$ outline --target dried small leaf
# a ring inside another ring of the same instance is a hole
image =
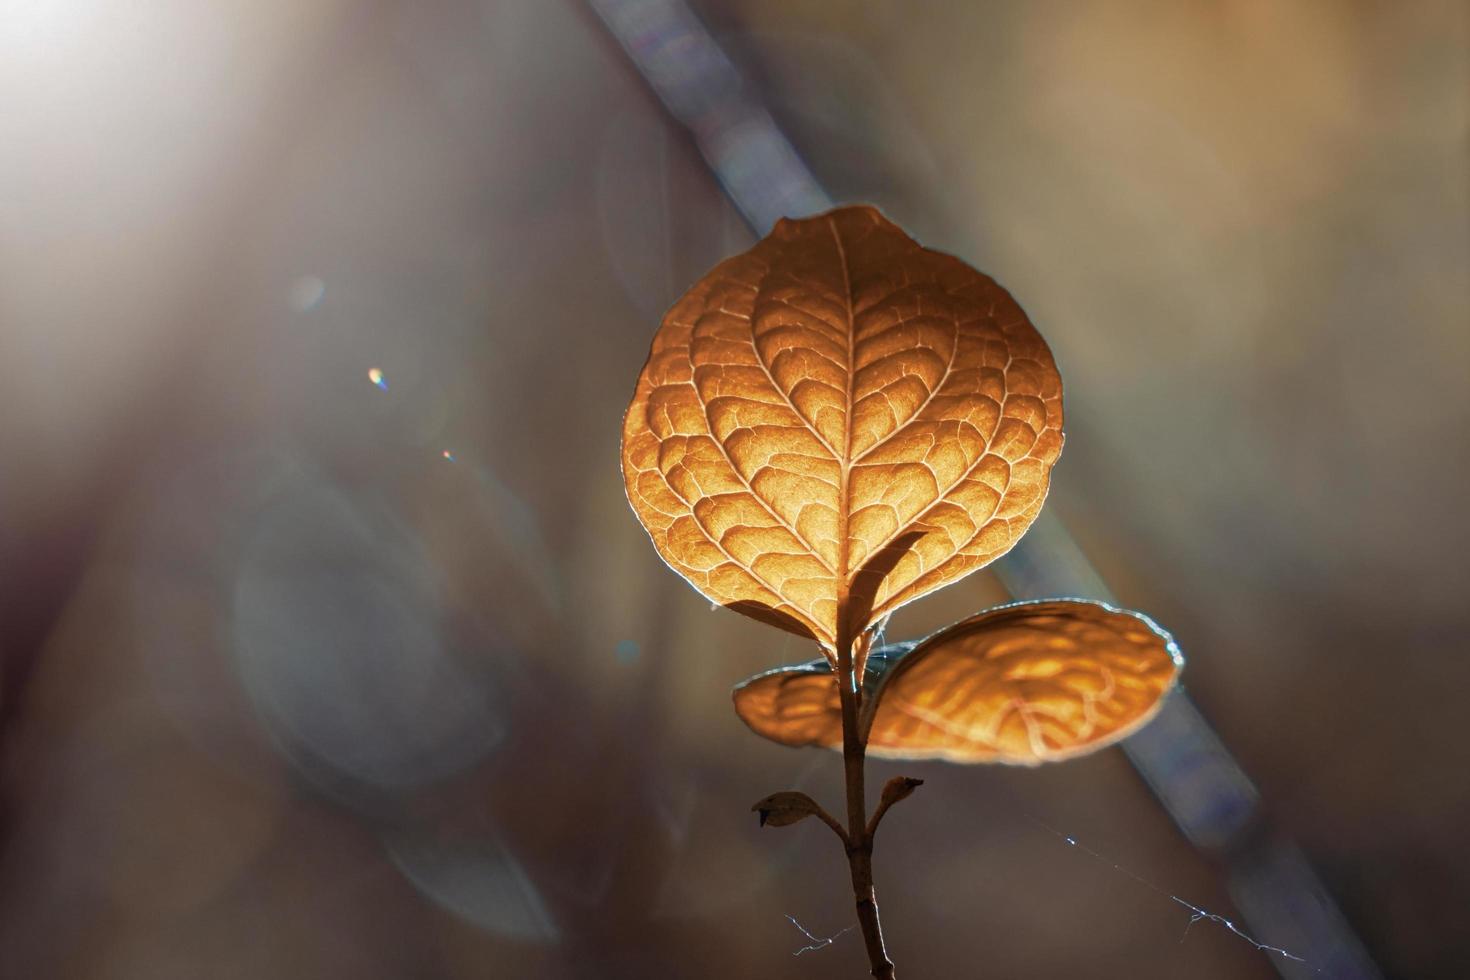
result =
[[[1070,599],[1004,605],[962,622],[924,641],[888,673],[868,711],[870,754],[893,758],[942,758],[958,762],[992,762],[1032,765],[1084,755],[1121,739],[1147,723],[1174,682],[1183,660],[1171,637],[1146,617],[1102,604]]]
[[[922,785],[924,780],[911,777],[896,776],[891,778],[885,783],[880,796],[880,807],[887,808],[911,795],[917,787]]]
[[[875,834],[882,820],[892,806],[911,795],[917,787],[923,784],[924,780],[910,777],[897,776],[888,780],[881,792],[879,804],[875,809],[866,827],[866,833],[869,839]]]
[[[1008,550],[1034,519],[1046,495],[1050,468],[1062,449],[1061,383],[1048,347],[1004,288],[957,259],[921,247],[871,207],[848,207],[806,220],[783,220],[754,249],[723,262],[692,287],[670,310],[657,333],[624,422],[622,462],[629,501],[666,562],[715,602],[819,640],[832,657],[842,609],[854,636],[905,603],[981,567]]]
[[[761,825],[784,826],[794,824],[808,817],[822,813],[820,806],[806,794],[794,791],[783,791],[768,796],[752,806],[752,811],[758,812]]]

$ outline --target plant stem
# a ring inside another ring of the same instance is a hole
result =
[[[857,914],[875,980],[894,980],[895,969],[885,950],[872,875],[872,835],[868,832],[865,808],[864,783],[865,741],[858,729],[859,701],[853,653],[854,637],[838,635],[838,679],[843,729],[843,748],[848,818],[848,856]]]

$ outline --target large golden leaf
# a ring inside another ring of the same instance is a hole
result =
[[[870,676],[862,723],[867,729],[869,754],[893,758],[941,758],[959,762],[993,762],[1030,765],[1076,757],[1116,742],[1148,722],[1175,681],[1183,660],[1170,636],[1145,616],[1078,599],[1016,603],[992,609],[943,630],[891,661],[876,654],[869,667],[894,664],[878,677]],[[735,689],[736,712],[758,733],[784,744],[842,747],[841,722],[835,675],[815,664],[758,674]]]
[[[838,632],[838,610],[846,610],[848,635],[856,635],[901,605],[983,566],[1009,549],[1034,519],[1046,495],[1049,471],[1062,447],[1061,383],[1048,347],[1004,288],[954,257],[923,248],[871,207],[846,207],[807,220],[783,220],[753,249],[717,265],[671,308],[657,333],[624,422],[622,461],[628,498],[664,560],[715,602],[819,639],[831,656]]]

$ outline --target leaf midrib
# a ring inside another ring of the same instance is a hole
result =
[[[827,220],[835,245],[843,279],[842,297],[846,312],[846,339],[847,364],[844,421],[844,446],[839,462],[837,596],[835,631],[840,637],[847,613],[851,575],[850,568],[850,481],[853,426],[853,409],[855,382],[855,325],[850,274],[845,250],[834,216],[829,215]]]

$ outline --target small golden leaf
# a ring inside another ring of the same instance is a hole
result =
[[[793,747],[812,745],[841,747],[842,738],[840,700],[830,663],[825,658],[803,664],[780,667],[755,675],[736,685],[732,693],[736,713],[754,732],[773,741]],[[876,690],[884,673],[917,645],[916,641],[901,641],[874,648],[865,660],[863,690],[868,697]]]
[[[713,601],[818,640],[832,657],[839,632],[855,637],[899,606],[981,567],[1008,550],[1034,519],[1046,496],[1049,472],[1062,447],[1061,383],[1050,350],[1010,295],[994,281],[949,255],[923,248],[871,207],[845,207],[814,218],[782,221],[752,250],[724,261],[693,286],[669,311],[656,335],[624,421],[622,463],[628,498],[664,560]]]
[[[1099,603],[1076,600],[1053,600],[1000,606],[948,628],[920,644],[887,674],[867,712],[869,753],[888,758],[941,758],[965,763],[986,762],[1033,765],[1085,755],[1131,734],[1151,718],[1175,680],[1183,660],[1171,637],[1146,617]]]
[[[990,762],[1031,765],[1083,755],[1117,741],[1146,724],[1174,682],[1183,660],[1171,637],[1145,616],[1099,603],[1079,600],[1048,600],[999,606],[940,631],[904,653],[902,644],[880,649],[870,658],[862,723],[867,733],[869,754],[892,758],[940,758],[969,763]],[[785,745],[842,748],[841,710],[835,676],[824,661],[757,674],[735,688],[736,713],[758,734]]]
[[[734,689],[733,698],[737,714],[755,732],[773,741],[793,747],[812,745],[841,747],[842,741],[841,706],[834,674],[826,660],[803,665],[776,669],[747,679]]]

